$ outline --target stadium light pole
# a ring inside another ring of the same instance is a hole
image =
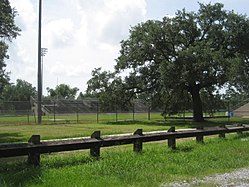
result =
[[[43,79],[44,69],[43,57],[47,54],[48,50],[47,48],[41,48],[41,78],[42,82],[41,80],[42,84],[42,94],[40,95],[43,95],[43,81],[44,83]]]
[[[42,0],[39,0],[39,8],[38,25],[38,82],[37,80],[38,85],[38,89],[37,106],[38,122],[38,124],[41,124],[42,122],[42,110],[41,106],[42,92],[42,85],[41,68],[41,25],[42,9]]]

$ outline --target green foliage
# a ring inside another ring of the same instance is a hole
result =
[[[1,95],[1,94],[4,88],[4,86],[8,84],[9,82],[9,78],[8,74],[5,69],[6,65],[4,62],[4,59],[8,58],[7,52],[8,46],[2,41],[0,41],[0,97]]]
[[[19,79],[17,79],[16,84],[7,84],[4,88],[1,96],[0,103],[1,103],[0,107],[4,115],[4,111],[5,111],[10,114],[13,112],[14,113],[17,111],[21,112],[25,112],[30,109],[30,99],[31,95],[33,98],[36,94],[36,88],[31,85],[33,84],[31,84],[26,81]]]
[[[64,84],[59,84],[61,85],[57,85],[55,89],[49,88],[47,88],[47,89],[49,96],[49,97],[53,98],[66,99],[74,99],[79,89],[76,87],[72,88],[68,85]]]
[[[204,112],[209,114],[209,116],[213,116],[215,112],[218,112],[220,108],[221,109],[226,109],[226,111],[229,110],[229,106],[227,106],[227,101],[221,98],[223,96],[218,93],[214,93],[212,89],[202,89],[200,95],[201,93],[201,97],[203,105],[203,110]]]
[[[7,52],[8,46],[6,42],[6,40],[10,41],[11,42],[13,38],[17,38],[16,37],[20,31],[20,29],[15,25],[14,20],[15,17],[17,13],[15,9],[11,8],[9,1],[10,0],[1,0],[0,5],[0,96],[2,92],[5,85],[7,85],[9,81],[9,77],[8,74],[5,69],[6,65],[4,61],[7,57],[8,58]]]
[[[0,21],[1,19],[0,26],[0,38],[3,39],[7,39],[10,41],[18,35],[18,33],[20,30],[15,24],[14,19],[17,14],[16,10],[12,8],[11,7],[9,1],[10,0],[1,0],[0,5]]]
[[[5,87],[2,94],[2,100],[5,101],[30,101],[30,97],[32,96],[33,98],[36,94],[36,88],[32,86],[33,85],[24,80],[18,79],[17,78],[16,85],[8,84],[10,85],[5,86]]]
[[[86,96],[98,98],[98,99],[100,103],[100,110],[103,111],[107,112],[108,111],[112,112],[116,110],[117,108],[123,110],[127,110],[130,106],[131,108],[131,95],[127,89],[125,88],[123,83],[121,77],[117,76],[115,76],[115,73],[111,73],[110,71],[101,71],[101,68],[97,68],[92,71],[92,77],[87,83],[88,85],[86,93]]]
[[[219,3],[205,5],[200,3],[200,8],[198,12],[188,12],[184,9],[177,12],[174,18],[164,17],[162,21],[158,21],[150,20],[144,23],[139,24],[131,29],[129,39],[121,41],[121,48],[120,55],[117,60],[116,71],[121,72],[128,69],[131,73],[126,77],[124,81],[129,89],[133,91],[134,94],[143,92],[147,92],[152,95],[174,94],[174,97],[182,97],[182,91],[185,90],[191,95],[192,100],[193,112],[195,121],[203,121],[202,106],[200,91],[204,89],[209,89],[216,90],[226,83],[229,84],[239,83],[242,87],[246,82],[248,75],[248,56],[249,52],[248,47],[249,34],[248,27],[249,22],[248,17],[236,14],[232,11],[227,11],[223,9],[223,5]]]
[[[232,89],[230,89],[226,92],[227,93],[223,95],[224,99],[226,102],[229,108],[231,108],[241,105],[242,103],[246,104],[244,103],[248,102],[248,92],[240,92],[236,90]]]

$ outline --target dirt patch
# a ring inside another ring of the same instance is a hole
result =
[[[211,176],[208,176],[202,179],[194,179],[193,181],[189,182],[185,181],[181,181],[173,183],[165,184],[161,184],[161,187],[185,187],[202,186],[206,186],[225,187],[229,186],[230,187],[249,187],[249,168],[245,168],[230,173],[220,174],[215,175]]]

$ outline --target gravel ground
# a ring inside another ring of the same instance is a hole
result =
[[[245,168],[230,173],[220,174],[215,175],[206,177],[202,179],[196,179],[190,182],[184,181],[166,184],[162,184],[161,187],[183,187],[202,186],[210,186],[221,187],[249,187],[249,168]]]

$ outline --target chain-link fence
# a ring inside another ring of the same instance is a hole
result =
[[[95,99],[75,100],[63,100],[43,99],[42,104],[42,115],[43,123],[56,122],[112,122],[134,120],[148,120],[163,119],[161,115],[161,109],[151,108],[148,102],[145,102],[141,100],[135,100],[131,103],[125,107],[119,105],[115,103],[111,103],[112,107],[108,107],[104,104]],[[7,101],[1,102],[0,113],[0,123],[36,123],[37,117],[37,103],[35,99],[31,99],[31,101]]]
[[[42,104],[43,123],[66,122],[64,123],[77,122],[116,122],[120,121],[141,120],[161,120],[169,118],[177,118],[186,119],[192,117],[192,110],[186,107],[181,107],[185,109],[180,111],[174,112],[168,112],[172,115],[163,115],[164,109],[159,107],[152,107],[151,103],[140,99],[134,100],[125,106],[121,106],[115,103],[109,103],[110,106],[107,107],[106,104],[103,104],[96,99],[72,100],[63,100],[43,99]],[[37,103],[35,99],[31,99],[30,101],[7,101],[1,102],[0,111],[0,123],[8,123],[12,124],[19,123],[36,123],[37,117]],[[204,117],[217,116],[225,116],[229,110],[229,106],[222,108],[217,109],[212,112],[206,110],[205,106],[203,106],[204,112]]]

